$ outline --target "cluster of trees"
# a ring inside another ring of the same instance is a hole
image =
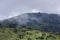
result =
[[[42,32],[38,30],[29,29],[23,28],[0,28],[0,40],[60,40],[60,36],[56,36],[56,35],[45,32]]]

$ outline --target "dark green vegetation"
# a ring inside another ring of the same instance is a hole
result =
[[[43,31],[50,32],[60,32],[60,15],[56,14],[51,14],[43,13],[37,12],[39,13],[28,13],[16,16],[16,17],[11,18],[4,20],[1,22],[0,23],[0,27],[11,27],[15,28],[16,27],[20,27],[24,25],[25,26],[28,28],[29,27],[34,29],[41,30],[42,28]]]
[[[38,30],[34,30],[29,28],[30,29],[24,28],[0,28],[0,40],[60,40],[60,36],[59,35],[55,35],[52,33],[43,32]]]

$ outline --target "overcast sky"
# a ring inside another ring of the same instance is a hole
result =
[[[0,0],[0,20],[14,16],[16,16],[16,15],[28,12],[36,12],[40,11],[41,12],[54,13],[60,13],[60,0]]]

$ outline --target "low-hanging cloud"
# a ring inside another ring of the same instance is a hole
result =
[[[60,13],[60,0],[0,0],[0,20],[3,19],[7,18],[18,15],[24,13],[28,12],[32,12],[38,11],[50,13]],[[36,11],[34,11],[34,10],[35,10]]]

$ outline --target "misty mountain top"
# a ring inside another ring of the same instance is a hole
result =
[[[24,24],[28,22],[33,22],[33,21],[37,23],[44,23],[42,22],[48,23],[46,22],[50,23],[48,22],[56,24],[54,23],[60,23],[60,16],[58,14],[54,14],[50,13],[52,14],[43,13],[37,12],[39,13],[27,13],[16,16],[8,19],[2,20],[4,21],[8,20],[9,21],[13,21],[11,22],[16,21],[20,24]]]

